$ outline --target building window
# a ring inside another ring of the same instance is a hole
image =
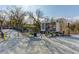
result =
[[[45,25],[46,24],[42,23],[42,29],[45,29]]]

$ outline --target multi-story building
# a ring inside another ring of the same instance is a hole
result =
[[[56,31],[59,32],[60,30],[60,25],[58,21],[52,22],[55,24],[53,25],[51,21],[52,20],[49,20],[45,18],[44,17],[41,21],[41,31],[44,32],[48,31],[48,32],[52,31]]]

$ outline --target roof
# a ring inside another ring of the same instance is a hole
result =
[[[40,18],[40,22],[43,23],[50,23],[52,21],[46,18]]]

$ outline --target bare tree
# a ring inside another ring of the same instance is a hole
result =
[[[26,15],[26,13],[22,8],[22,7],[15,6],[11,6],[7,8],[9,10],[6,12],[10,20],[17,20],[17,25],[16,26],[17,28],[21,28],[22,27],[22,23]]]
[[[37,20],[38,19],[39,21],[39,17],[40,19],[43,15],[42,10],[41,12],[38,8],[36,11]]]
[[[3,24],[6,18],[6,13],[5,15],[4,11],[0,10],[0,29],[4,28],[3,27]]]
[[[40,18],[42,18],[43,14],[39,9],[37,9],[35,15],[31,12],[27,12],[27,16],[28,14],[30,18],[33,18],[34,22],[35,30],[34,28],[35,32],[39,32],[40,30]]]

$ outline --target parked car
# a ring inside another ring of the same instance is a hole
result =
[[[52,31],[54,32],[50,32],[51,36],[63,36],[64,34],[60,32]]]

